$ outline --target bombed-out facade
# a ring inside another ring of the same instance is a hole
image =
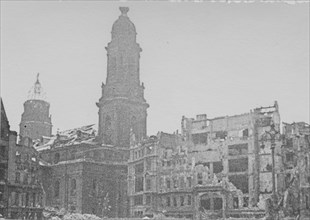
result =
[[[199,115],[194,119],[182,117],[182,134],[167,134],[161,133],[157,136],[153,136],[150,140],[133,144],[130,149],[130,159],[128,165],[129,193],[131,204],[131,215],[134,216],[147,214],[153,212],[163,212],[168,216],[196,218],[207,215],[222,217],[227,215],[234,216],[236,210],[258,207],[263,208],[262,201],[272,193],[272,158],[269,141],[261,138],[270,128],[273,124],[279,132],[280,116],[277,102],[272,106],[257,108],[246,114],[213,118],[209,118],[205,115]],[[278,178],[281,177],[280,168],[282,163],[280,154],[276,154],[275,166],[276,172],[276,184],[280,185]],[[281,140],[276,139],[276,152],[281,151]],[[152,148],[152,154],[148,154],[148,148]]]
[[[38,153],[33,146],[32,139],[28,137],[23,137],[17,144],[17,134],[15,131],[11,131],[7,117],[4,108],[3,103],[1,98],[1,156],[0,195],[0,214],[6,218],[11,219],[42,219],[43,206],[42,204],[43,190],[41,182],[41,177]]]

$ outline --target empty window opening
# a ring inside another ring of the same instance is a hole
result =
[[[139,163],[141,164],[136,164],[135,167],[135,174],[139,174],[143,173],[144,169],[143,163]]]
[[[213,165],[213,172],[217,174],[218,173],[222,172],[223,170],[223,165],[221,161],[217,161],[219,162],[214,162]]]
[[[234,209],[238,209],[239,207],[239,201],[238,197],[234,197],[233,200],[233,207]]]
[[[166,179],[166,185],[169,190],[171,188],[171,184],[170,179]]]
[[[215,137],[216,135],[216,139],[226,139],[227,135],[227,131],[217,131]]]
[[[60,182],[57,180],[54,185],[54,197],[59,197],[60,186]]]
[[[214,205],[214,210],[221,210],[223,206],[223,203],[222,198],[215,198],[213,199]]]
[[[192,184],[191,178],[192,177],[187,177],[187,185],[190,189],[192,185],[191,182]]]
[[[184,197],[185,196],[180,196],[180,206],[184,206],[184,199],[185,201]]]
[[[152,196],[148,195],[146,197],[146,205],[150,205],[151,203],[151,197]]]
[[[173,203],[176,208],[177,205],[177,198],[175,197],[173,197]]]
[[[143,177],[136,177],[135,180],[135,192],[139,192],[143,191],[143,184],[144,180],[143,182]]]
[[[199,184],[203,184],[203,177],[202,173],[198,173],[197,176],[197,183]]]
[[[211,208],[211,202],[210,198],[205,198],[207,199],[203,199],[200,201],[200,205],[203,209],[207,210],[210,210]]]
[[[249,130],[247,129],[245,129],[242,131],[243,137],[248,137],[249,135]]]
[[[203,144],[208,144],[208,133],[201,133],[197,134],[193,134],[192,137],[192,138],[194,145]]]
[[[71,181],[71,189],[70,193],[72,196],[76,194],[76,181],[77,180],[73,179]]]
[[[192,199],[191,195],[188,195],[187,200],[187,204],[190,205],[192,204]]]
[[[229,172],[244,172],[248,170],[248,158],[241,158],[237,159],[234,159],[228,160],[229,170]]]
[[[166,199],[166,203],[169,208],[171,204],[170,197],[167,197]]]
[[[54,158],[54,164],[57,164],[60,160],[60,154],[59,153],[55,153]]]
[[[139,196],[135,196],[134,199],[134,205],[143,205],[143,195],[137,195]]]
[[[245,144],[241,144],[229,145],[228,148],[228,152],[229,156],[230,156],[247,155],[248,153],[248,145],[246,142]]]
[[[293,162],[294,156],[295,155],[291,152],[287,153],[286,154],[286,161],[289,162]]]
[[[151,190],[151,179],[146,179],[146,190]]]
[[[229,181],[233,183],[236,188],[241,190],[243,193],[247,193],[249,192],[248,185],[249,187],[249,183],[248,176],[246,175],[233,175],[229,176]]]

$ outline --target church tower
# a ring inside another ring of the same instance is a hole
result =
[[[144,98],[144,85],[140,81],[140,72],[139,67],[140,53],[142,50],[136,40],[136,30],[134,25],[127,16],[128,7],[120,7],[121,14],[112,27],[112,39],[106,48],[107,52],[107,73],[106,84],[102,84],[102,96],[97,104],[99,108],[99,127],[98,135],[103,144],[110,144],[122,147],[129,147],[131,133],[134,134],[135,139],[139,140],[146,136],[146,131],[147,109],[149,106]]]
[[[25,137],[31,138],[32,140],[41,139],[42,136],[50,137],[52,132],[52,128],[51,117],[49,113],[50,104],[44,100],[44,93],[39,80],[39,72],[37,75],[37,79],[34,85],[29,92],[28,96],[28,100],[24,104],[24,111],[21,118],[20,129],[20,135],[21,139]]]

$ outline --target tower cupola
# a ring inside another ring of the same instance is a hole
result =
[[[34,84],[28,93],[28,100],[24,104],[24,111],[21,118],[20,129],[20,134],[21,140],[24,138],[30,138],[33,140],[40,139],[44,136],[51,137],[52,129],[51,117],[49,113],[50,104],[45,100],[46,97],[40,82],[39,79],[39,74],[38,72],[36,80]]]

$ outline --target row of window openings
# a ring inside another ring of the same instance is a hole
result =
[[[11,195],[9,203],[12,206],[22,206],[31,207],[35,207],[39,205],[39,201],[38,194],[34,193],[30,194],[31,193],[23,193],[15,192],[11,192]]]
[[[31,161],[36,162],[37,160],[35,156],[31,156],[31,157],[27,154],[25,154],[24,157],[24,161]],[[18,163],[20,163],[22,160],[22,155],[18,152],[16,152],[15,158],[15,162]]]
[[[179,188],[177,187],[184,188],[186,187],[186,184],[188,188],[192,187],[192,179],[191,177],[187,177],[186,180],[187,180],[187,185],[186,183],[184,177],[180,177],[179,180],[179,182],[176,178],[172,180],[172,184],[171,186],[171,181],[170,179],[166,179],[166,186],[168,189],[175,188]]]
[[[133,160],[143,157],[145,154],[147,155],[152,153],[154,152],[154,148],[153,146],[149,146],[145,148],[146,149],[146,154],[144,149],[144,148],[139,150],[134,151],[133,158]]]
[[[194,145],[203,144],[208,144],[208,137],[209,133],[201,133],[197,134],[193,134],[192,136],[192,140],[194,144]],[[216,132],[215,133],[215,139],[226,139],[228,135],[228,132],[226,131],[218,131]],[[249,136],[249,131],[248,129],[244,129],[243,131],[242,129],[242,137],[245,138]],[[205,128],[204,126],[203,128]]]
[[[169,167],[173,166],[186,164],[186,159],[177,159],[179,160],[174,160],[170,161],[170,160],[168,161],[162,160],[162,167]]]
[[[135,174],[142,174],[144,171],[144,163],[138,163],[140,164],[136,164],[134,168],[135,170]],[[146,163],[146,171],[150,171],[152,168],[152,162],[151,160],[147,160]]]
[[[71,196],[75,196],[76,195],[76,191],[77,187],[76,179],[71,179],[70,184],[70,194]],[[54,197],[57,197],[55,198],[59,197],[60,193],[60,182],[58,179],[54,184]]]
[[[15,183],[31,184],[32,184],[36,183],[36,179],[34,174],[31,175],[30,180],[29,182],[29,177],[27,173],[23,175],[23,178],[21,178],[21,174],[18,172],[16,172],[15,175]]]
[[[92,152],[86,152],[84,156],[84,158],[98,158],[98,160],[101,156],[101,158],[105,157],[106,158],[110,158],[124,160],[125,156],[121,154],[113,153],[109,153],[107,152],[106,154],[90,151]],[[54,164],[56,164],[60,162],[60,157],[61,159],[60,153],[55,153],[54,156]],[[71,153],[70,151],[70,156],[67,158],[65,159],[73,160],[77,159],[75,150],[74,152],[73,150]]]
[[[71,179],[70,184],[70,194],[71,196],[75,196],[76,194],[77,184],[76,179]],[[60,181],[56,181],[54,185],[54,197],[59,197],[60,191]],[[97,181],[96,179],[93,179],[92,184],[92,190],[95,194],[98,190],[98,186]]]
[[[188,205],[188,206],[192,205],[192,196],[190,195],[186,196],[179,196],[179,201],[178,203],[177,197],[172,197],[172,200],[171,197],[166,197],[166,204],[164,204],[168,207],[174,206],[175,207],[180,206],[184,206]]]

